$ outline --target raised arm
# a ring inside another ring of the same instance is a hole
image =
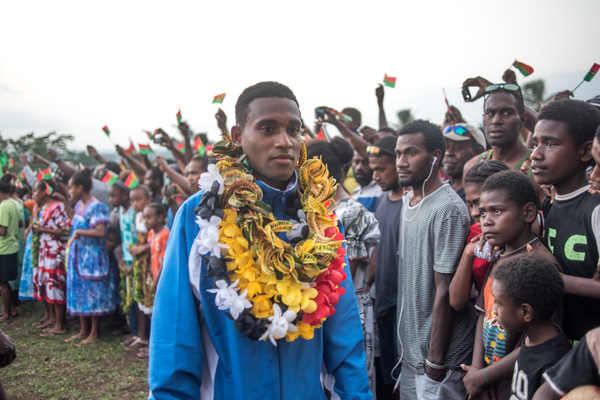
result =
[[[363,157],[368,159],[368,155],[366,149],[370,144],[357,134],[353,132],[342,123],[341,122],[334,113],[331,112],[330,109],[325,109],[325,122],[329,123],[335,126],[345,138],[349,140],[354,149]]]
[[[124,149],[117,145],[116,148],[117,153],[126,160],[133,170],[138,177],[144,177],[147,170],[145,166],[139,161],[125,152]]]
[[[384,101],[384,87],[380,84],[379,84],[375,91],[375,94],[377,98],[377,101],[379,113],[379,129],[385,128],[388,127],[387,119],[386,116],[383,103]]]

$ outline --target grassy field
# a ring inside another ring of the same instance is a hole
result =
[[[74,342],[64,344],[64,340],[79,330],[71,323],[68,335],[56,336],[43,338],[39,337],[41,331],[30,326],[43,316],[43,311],[39,304],[29,302],[23,304],[19,310],[19,316],[10,324],[0,324],[0,329],[10,336],[17,349],[17,359],[10,365],[0,371],[0,376],[10,399],[36,400],[81,399],[146,399],[148,395],[147,374],[147,360],[141,360],[136,357],[136,352],[127,352],[119,343],[123,337],[113,335],[108,327],[102,326],[101,333],[102,341],[77,347]]]

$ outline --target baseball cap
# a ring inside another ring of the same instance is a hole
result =
[[[443,133],[445,138],[450,140],[457,141],[467,141],[473,138],[477,144],[481,146],[484,149],[486,149],[486,143],[484,135],[482,131],[470,125],[462,123],[458,123],[454,125],[449,125],[444,128]]]
[[[377,157],[383,154],[391,156],[396,157],[395,151],[396,147],[397,137],[395,136],[386,136],[374,142],[375,144],[367,147],[367,152],[369,156],[373,156]]]

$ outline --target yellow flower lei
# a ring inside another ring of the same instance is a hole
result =
[[[290,232],[295,225],[291,222],[277,220],[272,213],[269,206],[261,201],[262,191],[245,164],[241,162],[238,149],[234,147],[230,137],[225,135],[225,140],[216,144],[212,150],[221,156],[216,167],[224,182],[224,189],[218,202],[224,211],[224,216],[219,226],[219,243],[230,246],[225,252],[227,273],[232,281],[236,281],[240,292],[246,291],[252,306],[249,312],[258,319],[265,319],[274,315],[274,304],[281,304],[298,315],[295,331],[287,331],[285,337],[288,342],[299,338],[312,339],[315,331],[326,318],[320,318],[317,322],[307,323],[302,321],[301,315],[317,312],[318,305],[315,301],[319,293],[312,282],[327,269],[335,258],[342,258],[338,266],[343,267],[343,255],[337,251],[344,241],[337,228],[337,218],[333,212],[336,206],[333,199],[337,186],[334,179],[329,177],[327,167],[318,159],[306,160],[306,149],[303,142],[297,166],[299,181],[299,195],[310,233],[306,239],[292,245],[279,238],[277,233]]]

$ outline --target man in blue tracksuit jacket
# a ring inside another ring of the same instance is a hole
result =
[[[194,212],[203,192],[189,198],[177,213],[167,248],[154,306],[150,344],[150,362],[149,371],[150,399],[258,399],[263,400],[326,399],[324,386],[331,390],[333,399],[371,399],[366,369],[362,331],[351,279],[345,279],[340,286],[345,287],[345,294],[341,296],[334,315],[330,316],[315,333],[312,340],[298,339],[292,342],[279,339],[276,347],[269,341],[255,341],[245,337],[235,329],[234,324],[215,304],[215,294],[206,291],[213,288],[213,277],[207,277],[207,267],[200,256],[194,243],[199,231]],[[233,143],[242,149],[263,193],[263,201],[270,205],[276,219],[290,219],[285,214],[287,198],[296,192],[297,176],[294,168],[300,154],[302,125],[297,100],[289,88],[274,82],[263,82],[245,89],[236,105],[236,123],[231,132]],[[347,258],[345,272],[350,277]]]

